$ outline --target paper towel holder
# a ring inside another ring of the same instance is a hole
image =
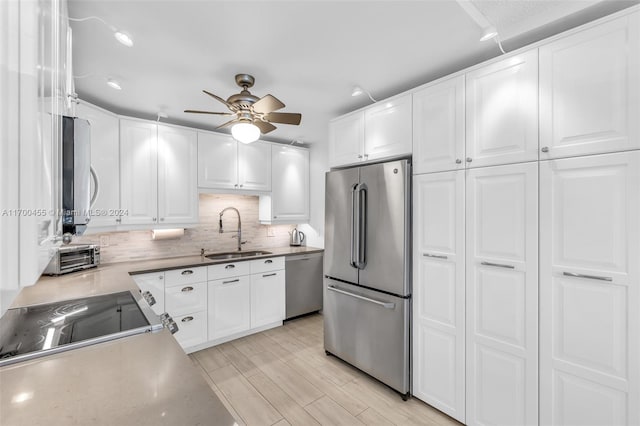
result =
[[[184,236],[184,228],[177,228],[173,229],[153,229],[151,232],[151,240],[159,240],[176,239],[180,238]]]

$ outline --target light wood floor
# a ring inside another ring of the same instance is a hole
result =
[[[459,425],[461,424],[413,397],[405,403],[398,394],[356,369],[332,356],[326,357],[323,347],[323,324],[321,315],[314,315],[288,322],[283,326],[191,354],[191,358],[211,387],[240,424],[253,425],[396,425]]]

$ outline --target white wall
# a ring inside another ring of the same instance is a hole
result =
[[[310,146],[310,223],[299,225],[299,230],[304,231],[306,238],[305,245],[313,247],[324,248],[324,210],[325,188],[325,172],[328,171],[328,145],[325,143],[317,143]]]

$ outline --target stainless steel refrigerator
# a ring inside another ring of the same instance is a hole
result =
[[[324,351],[340,358],[376,378],[407,397],[410,391],[410,354],[411,250],[410,213],[411,209],[410,164],[407,159],[332,171],[326,173],[324,285]]]

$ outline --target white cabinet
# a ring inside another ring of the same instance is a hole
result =
[[[332,167],[356,163],[363,160],[364,144],[364,111],[359,111],[336,119],[330,122],[329,149],[329,166]]]
[[[204,188],[261,192],[267,192],[271,190],[271,144],[259,141],[251,144],[243,144],[236,141],[231,137],[226,135],[206,132],[198,132],[198,187]]]
[[[466,155],[467,167],[473,167],[531,161],[538,159],[538,51],[534,49],[475,70],[466,74]]]
[[[172,317],[178,327],[178,331],[174,335],[175,338],[181,346],[189,352],[193,351],[193,349],[189,349],[201,344],[207,341],[207,311],[200,311],[184,315],[172,316]]]
[[[120,222],[125,225],[144,225],[157,223],[157,125],[151,122],[131,119],[120,119],[120,180],[121,208],[124,212]]]
[[[540,423],[547,425],[640,425],[640,227],[640,151],[540,162]]]
[[[259,220],[263,223],[306,223],[309,219],[309,153],[307,149],[284,146],[272,145],[272,194],[260,197],[259,212]]]
[[[198,211],[197,170],[197,139],[195,131],[176,127],[158,125],[158,200],[157,215],[160,224],[182,224],[197,223],[199,218]]]
[[[640,13],[636,12],[558,40],[540,48],[540,146],[544,149],[540,158],[555,158],[640,148],[640,23]]]
[[[250,321],[251,315],[250,303],[251,287],[250,275],[245,275],[225,278],[208,282],[208,339],[213,340],[220,339],[231,335],[249,330],[251,325]]]
[[[415,176],[413,190],[414,251],[413,310],[413,395],[461,422],[465,421],[465,294],[464,170]]]
[[[283,321],[285,317],[285,280],[284,257],[269,259],[263,259],[251,261],[251,328],[255,328]]]
[[[407,94],[379,102],[364,111],[365,132],[364,137],[364,161],[403,155],[410,155],[412,148],[412,101],[411,94]]]
[[[119,118],[114,114],[83,101],[81,101],[76,107],[77,117],[88,120],[90,124],[91,134],[91,164],[96,174],[98,182],[98,191],[96,200],[92,208],[92,215],[87,231],[97,228],[114,227],[120,222],[119,210],[120,206],[120,167],[119,144]],[[95,192],[95,184],[92,179],[91,194]]]
[[[156,302],[151,308],[158,316],[165,312],[165,301],[164,272],[154,272],[152,273],[139,274],[131,275],[136,284],[143,292],[148,291],[152,295]]]
[[[196,131],[157,124],[153,122],[131,119],[120,119],[120,186],[122,218],[120,222],[124,225],[189,224],[198,222],[197,165],[197,146]]]
[[[466,204],[466,424],[538,425],[538,419],[538,230],[538,213],[537,163],[522,164],[467,170]]]
[[[205,278],[204,282],[184,284],[165,288],[165,307],[167,312],[172,316],[180,316],[207,310],[207,283]]]
[[[465,85],[464,76],[458,76],[425,88],[413,93],[413,174],[462,169],[465,168],[465,105],[464,89]]]

